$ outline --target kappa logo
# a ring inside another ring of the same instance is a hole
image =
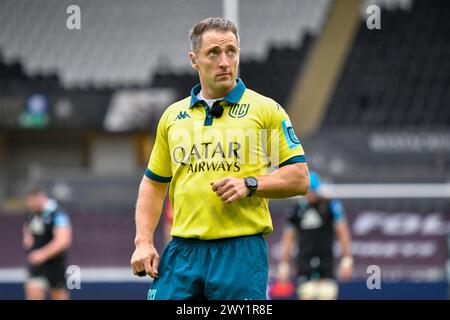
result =
[[[149,289],[147,299],[150,300],[155,300],[156,295],[157,291],[157,289]]]
[[[229,115],[234,118],[241,118],[247,115],[250,104],[235,104],[230,108],[229,113]]]
[[[175,119],[176,120],[181,120],[187,118],[191,118],[189,114],[185,111],[180,111],[180,112]]]

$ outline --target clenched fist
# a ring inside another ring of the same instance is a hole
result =
[[[237,200],[248,196],[250,192],[245,183],[244,179],[231,177],[227,177],[211,183],[212,189],[221,199],[223,201],[227,203],[231,203]]]

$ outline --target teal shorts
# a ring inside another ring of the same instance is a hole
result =
[[[260,235],[253,235],[217,240],[206,240],[175,238],[167,244],[162,255],[158,271],[159,277],[153,281],[152,286],[148,293],[148,300],[174,300],[197,299],[220,300],[266,300],[266,295],[268,276],[268,249],[266,240]]]

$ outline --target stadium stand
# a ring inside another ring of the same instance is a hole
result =
[[[9,59],[20,58],[29,73],[44,73],[57,71],[64,85],[73,85],[83,83],[114,84],[147,83],[151,75],[160,68],[166,67],[176,70],[190,71],[186,56],[188,50],[187,33],[193,23],[207,16],[217,16],[222,14],[222,6],[220,1],[197,0],[189,2],[178,0],[168,2],[136,0],[130,2],[114,1],[92,1],[82,0],[76,3],[82,8],[83,22],[80,32],[71,32],[65,28],[66,16],[65,11],[70,1],[40,0],[30,3],[8,0],[2,1],[0,13],[0,26],[3,31],[0,36],[0,44],[4,49],[4,55]],[[301,35],[308,32],[318,32],[327,12],[331,0],[293,0],[278,2],[266,2],[262,7],[258,1],[242,1],[240,25],[243,57],[264,57],[271,44],[296,46]],[[166,17],[176,17],[176,23]],[[279,19],[282,12],[283,19]]]
[[[364,12],[344,66],[322,119],[319,133],[305,140],[306,146],[314,156],[311,160],[319,168],[334,177],[336,181],[370,181],[375,182],[406,181],[448,181],[450,160],[447,131],[450,123],[449,102],[450,66],[447,58],[450,52],[450,24],[447,18],[450,8],[448,1],[378,1],[384,8],[380,30],[367,29]]]
[[[450,102],[449,79],[450,62],[448,58],[450,51],[450,22],[448,18],[450,11],[450,4],[445,0],[426,1],[415,1],[410,11],[398,9],[384,11],[382,17],[382,29],[374,31],[367,29],[365,20],[362,20],[356,37],[342,74],[330,103],[322,127],[325,128],[354,127],[366,129],[403,128],[413,127],[437,129],[449,127],[450,121]]]

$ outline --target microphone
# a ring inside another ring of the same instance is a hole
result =
[[[210,111],[209,109],[209,114],[216,118],[220,118],[222,116],[224,109],[222,105],[218,104],[214,104]]]

